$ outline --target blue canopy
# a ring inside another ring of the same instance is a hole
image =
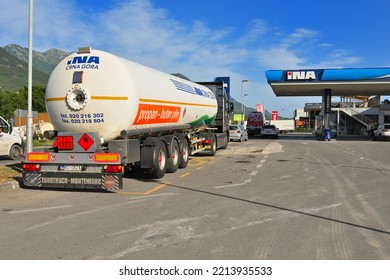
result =
[[[361,96],[384,95],[390,95],[390,67],[385,67],[381,68],[356,68],[334,69],[310,69],[288,70],[268,70],[265,74],[268,82],[276,96],[322,96],[325,89],[331,89],[332,95],[343,96]]]

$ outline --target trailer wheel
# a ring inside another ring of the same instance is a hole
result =
[[[211,156],[215,156],[217,149],[217,142],[215,137],[213,135],[210,140],[211,140],[210,145],[211,146],[210,153]]]
[[[180,168],[184,168],[187,166],[189,159],[189,146],[188,142],[184,137],[181,142],[182,146],[181,153],[180,151],[179,158],[179,163],[178,167]]]
[[[222,149],[226,149],[228,145],[229,141],[229,135],[227,132],[226,137],[224,137],[222,141],[223,141],[224,144],[223,145],[221,148]]]
[[[215,156],[217,149],[217,144],[216,139],[214,135],[209,135],[210,144],[209,142],[209,144],[210,148],[205,151],[205,154],[211,156]]]
[[[177,143],[176,139],[172,139],[172,140],[169,146],[170,146],[170,150],[169,155],[170,155],[167,159],[167,166],[166,171],[170,173],[172,173],[176,172],[179,166],[179,154],[180,154],[178,142]]]
[[[17,145],[13,145],[10,150],[10,155],[9,153],[10,158],[12,158],[14,160],[20,160],[22,155],[22,151],[21,147]]]
[[[153,152],[153,164],[152,162],[153,167],[148,170],[148,173],[149,177],[157,179],[158,178],[162,178],[165,174],[167,166],[167,151],[166,147],[164,143],[161,139],[158,139],[154,147]]]

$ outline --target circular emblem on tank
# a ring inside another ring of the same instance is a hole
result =
[[[68,106],[71,110],[78,111],[84,109],[87,105],[90,99],[90,98],[86,91],[80,87],[76,86],[70,90],[67,94],[66,97],[66,101]]]

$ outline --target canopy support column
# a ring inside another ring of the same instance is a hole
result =
[[[323,121],[324,129],[329,130],[330,128],[330,122],[331,104],[331,93],[332,93],[331,89],[324,89],[322,99],[323,107],[322,105]]]

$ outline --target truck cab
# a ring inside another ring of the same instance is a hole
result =
[[[21,159],[22,155],[22,140],[18,131],[14,129],[13,128],[5,119],[0,116],[0,156],[7,156],[13,159],[13,160],[17,160]]]
[[[265,120],[264,115],[262,112],[250,112],[247,117],[247,129],[248,135],[249,137],[257,135],[261,135],[262,130],[264,123]]]

